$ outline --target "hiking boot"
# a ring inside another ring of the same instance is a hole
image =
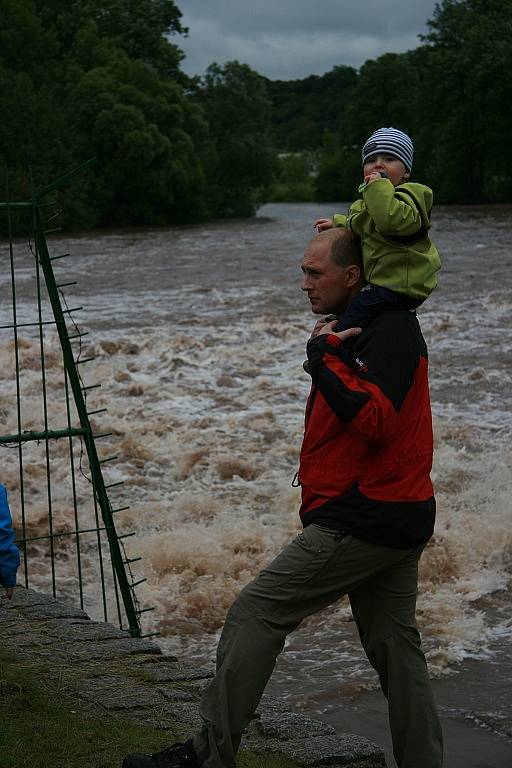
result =
[[[160,752],[152,754],[133,754],[126,756],[122,764],[122,768],[199,768],[199,764],[191,739],[186,742],[174,744]]]

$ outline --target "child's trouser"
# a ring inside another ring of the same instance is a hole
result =
[[[236,755],[244,729],[253,716],[288,634],[296,628],[303,619],[348,594],[363,646],[369,660],[378,673],[382,689],[387,698],[394,753],[399,768],[440,768],[442,761],[442,735],[415,620],[417,585],[417,564],[423,548],[397,549],[373,545],[337,531],[310,524],[242,592],[229,611],[218,647],[216,675],[202,697],[200,712],[205,726],[194,738],[194,747],[204,768],[234,768]]]
[[[360,327],[364,330],[378,316],[384,311],[393,310],[414,310],[422,303],[422,299],[414,299],[406,295],[381,286],[368,283],[351,299],[345,311],[336,324],[334,331],[338,332],[349,328]]]

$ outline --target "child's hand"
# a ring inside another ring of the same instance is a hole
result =
[[[316,325],[313,331],[314,336],[322,336],[326,333],[331,333],[335,336],[337,336],[340,341],[345,341],[352,336],[359,336],[359,334],[363,332],[363,328],[348,328],[344,331],[334,331],[333,329],[338,321],[337,319],[328,323],[324,323],[317,328]]]
[[[319,232],[332,228],[333,224],[332,219],[322,218],[316,220],[313,225],[315,229]]]
[[[374,171],[364,177],[364,182],[368,185],[372,183],[377,180],[379,180],[382,178],[386,178],[378,171]]]
[[[312,333],[311,338],[315,338],[317,336],[331,333],[339,337],[342,342],[351,337],[362,333],[362,328],[358,327],[350,328],[342,331],[336,332],[333,329],[338,322],[338,318],[331,320],[327,317],[318,321],[317,322]]]
[[[335,325],[338,320],[334,315],[328,315],[324,317],[317,320],[314,327],[310,338],[312,339],[324,332],[324,329],[327,323],[332,327]]]

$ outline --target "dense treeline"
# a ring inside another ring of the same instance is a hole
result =
[[[202,79],[190,79],[179,69],[183,54],[168,36],[182,34],[181,13],[171,0],[2,0],[0,32],[0,158],[8,169],[11,200],[28,193],[27,167],[30,163],[36,189],[92,156],[96,160],[88,174],[66,191],[66,224],[81,227],[194,221],[216,215],[248,215],[264,197],[273,175],[274,153],[270,144],[270,105],[262,78],[245,65],[234,62],[221,68],[213,65]]]
[[[272,115],[273,137],[277,146],[286,151],[316,150],[321,146],[324,133],[343,133],[345,129],[345,116],[347,106],[350,102],[357,84],[358,77],[356,69],[346,66],[335,66],[331,71],[322,76],[312,75],[302,80],[284,81],[266,81],[267,91],[272,103]]]
[[[490,202],[512,200],[512,176],[503,155],[512,125],[512,0],[444,0],[437,5],[424,38],[415,50],[367,61],[359,71],[339,65],[326,74],[288,82],[267,80],[240,62],[211,66],[201,78],[188,78],[181,69],[182,53],[175,41],[184,31],[178,6],[171,0],[3,0],[0,27],[0,161],[8,170],[11,199],[28,193],[27,166],[31,164],[35,186],[42,185],[88,158],[96,157],[95,165],[66,192],[66,222],[76,227],[185,222],[212,216],[249,215],[268,197],[328,200],[352,199],[360,178],[360,143],[379,125],[394,125],[412,134],[416,148],[414,175],[435,188],[437,202]]]
[[[503,158],[503,152],[512,130],[512,0],[445,0],[438,4],[421,45],[415,50],[402,54],[387,54],[365,63],[357,74],[337,69],[316,81],[311,78],[295,83],[275,83],[268,89],[275,104],[275,135],[283,152],[295,152],[299,146],[317,152],[318,173],[312,185],[315,197],[320,200],[351,200],[360,178],[360,145],[374,129],[383,125],[393,125],[410,133],[416,143],[414,175],[434,187],[437,202],[461,203],[512,201],[512,174]],[[320,129],[322,114],[326,117],[326,131],[315,131],[307,123],[299,136],[294,87],[307,99],[307,110]],[[340,77],[337,105],[334,115],[331,110],[330,82],[325,79]],[[332,125],[337,114],[338,124]]]

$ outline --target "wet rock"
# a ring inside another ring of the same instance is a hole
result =
[[[320,736],[306,739],[298,738],[272,744],[272,751],[277,751],[304,765],[311,766],[350,766],[350,768],[385,768],[386,764],[383,752],[373,743],[362,737],[346,734],[348,735]]]
[[[196,700],[196,697],[190,692],[179,689],[171,688],[158,688],[159,691],[167,700],[175,702],[190,702]]]
[[[53,605],[59,604],[60,606],[67,605],[64,600],[58,602],[54,597],[31,589],[26,589],[22,587],[16,587],[11,600],[5,601],[7,609],[17,609],[30,606]]]
[[[276,738],[280,740],[288,740],[296,738],[298,733],[303,738],[309,738],[322,735],[335,735],[335,730],[329,725],[321,721],[310,718],[304,715],[287,711],[282,712],[272,711],[264,711],[255,721],[255,725],[256,731],[268,738]]]
[[[486,729],[498,735],[510,738],[512,737],[512,713],[500,711],[480,713],[472,711],[462,713],[467,719],[472,721],[478,726]]]
[[[17,650],[24,649],[38,649],[44,646],[50,646],[54,641],[50,638],[42,636],[38,633],[26,629],[22,632],[15,635],[15,639],[13,638]]]
[[[66,644],[66,650],[70,657],[82,660],[96,659],[111,660],[128,655],[151,654],[160,654],[161,650],[156,644],[139,638],[124,638],[126,639],[108,640],[105,639],[97,641],[93,640],[82,642],[77,642]]]
[[[128,677],[116,676],[81,680],[77,689],[81,695],[109,711],[138,709],[147,707],[152,708],[161,704],[162,700],[157,691],[147,690],[134,684],[134,680]]]
[[[145,668],[145,674],[152,680],[159,682],[186,682],[207,679],[213,677],[213,671],[205,667],[195,667],[191,665],[163,661]]]
[[[107,639],[129,639],[130,636],[127,631],[122,630],[109,623],[104,623],[81,619],[56,619],[46,624],[45,628],[45,632],[52,637],[67,641],[87,641],[92,640],[99,641]]]
[[[197,704],[185,702],[167,702],[163,707],[163,712],[168,716],[181,724],[189,735],[199,730],[202,726],[202,721],[200,717]]]
[[[27,619],[40,620],[56,618],[64,619],[67,618],[74,618],[88,620],[89,618],[85,612],[80,609],[54,602],[49,602],[45,604],[37,604],[24,607],[23,614]]]

